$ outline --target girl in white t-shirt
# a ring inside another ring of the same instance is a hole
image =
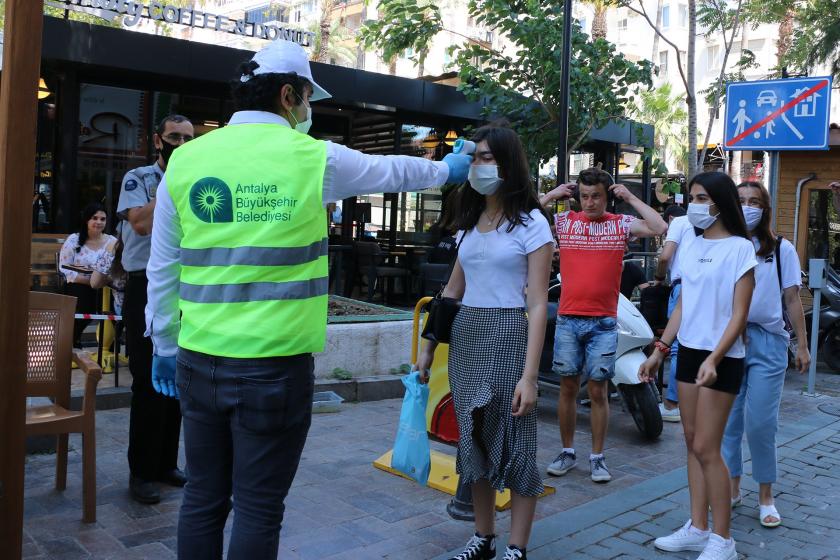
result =
[[[448,367],[449,380],[460,433],[456,466],[462,482],[471,484],[475,517],[475,534],[454,560],[495,560],[494,494],[508,487],[512,493],[511,533],[503,560],[524,560],[538,495],[544,490],[536,462],[537,376],[546,325],[547,291],[554,242],[552,232],[531,184],[528,162],[517,134],[508,128],[489,125],[478,130],[474,139],[476,150],[469,176],[469,186],[462,186],[455,196],[454,228],[460,244],[452,275],[444,291],[445,297],[462,298],[462,306],[452,325]],[[415,367],[425,379],[432,363],[436,344],[426,340]]]
[[[682,282],[682,292],[666,328],[653,353],[640,367],[639,376],[644,382],[653,379],[676,337],[679,342],[677,369],[678,393],[688,456],[688,477],[692,518],[680,529],[671,535],[656,539],[655,547],[668,551],[702,551],[699,560],[738,560],[734,541],[730,535],[731,499],[729,473],[721,455],[721,440],[733,402],[739,392],[744,370],[744,332],[754,285],[755,250],[749,239],[735,184],[726,174],[718,172],[705,172],[693,177],[690,186],[689,222],[703,232],[681,248],[680,263]],[[708,508],[712,506],[713,532],[708,528]]]
[[[808,350],[805,320],[799,293],[801,282],[799,258],[792,244],[785,239],[777,238],[770,226],[772,209],[769,194],[760,182],[747,181],[737,186],[746,222],[756,249],[755,287],[748,317],[744,380],[729,417],[723,440],[723,456],[731,475],[733,507],[741,502],[740,483],[743,467],[741,451],[745,431],[751,454],[753,479],[759,484],[759,520],[764,527],[775,527],[781,524],[781,518],[774,504],[772,486],[777,476],[775,436],[778,428],[778,416],[788,362],[789,335],[785,328],[784,313],[785,309],[798,339],[796,364],[801,374],[807,371],[811,358]]]

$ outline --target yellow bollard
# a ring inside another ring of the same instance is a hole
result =
[[[97,328],[97,341],[99,341],[101,336],[103,349],[102,356],[102,367],[104,373],[112,373],[114,368],[114,354],[112,350],[114,344],[115,332],[114,323],[111,321],[102,321]],[[105,287],[102,291],[103,295],[102,308],[104,314],[111,314],[111,291],[110,287]],[[120,365],[127,365],[127,359],[124,355],[119,355]],[[91,355],[95,360],[98,356],[98,352],[93,352]]]

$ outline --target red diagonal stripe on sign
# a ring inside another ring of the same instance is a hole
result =
[[[732,146],[751,134],[766,124],[791,108],[807,97],[822,89],[828,85],[828,80],[824,80],[809,89],[760,121],[726,143],[727,146]]]

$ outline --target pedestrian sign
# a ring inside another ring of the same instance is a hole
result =
[[[832,77],[816,77],[731,83],[727,85],[725,119],[724,150],[758,150],[775,151],[828,149],[829,112]]]

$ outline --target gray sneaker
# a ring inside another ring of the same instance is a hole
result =
[[[576,466],[576,454],[562,451],[552,463],[548,466],[547,471],[548,474],[554,476],[563,476],[573,468]]]
[[[591,478],[594,482],[603,483],[609,482],[612,478],[610,473],[607,468],[604,456],[590,460],[591,474]]]

